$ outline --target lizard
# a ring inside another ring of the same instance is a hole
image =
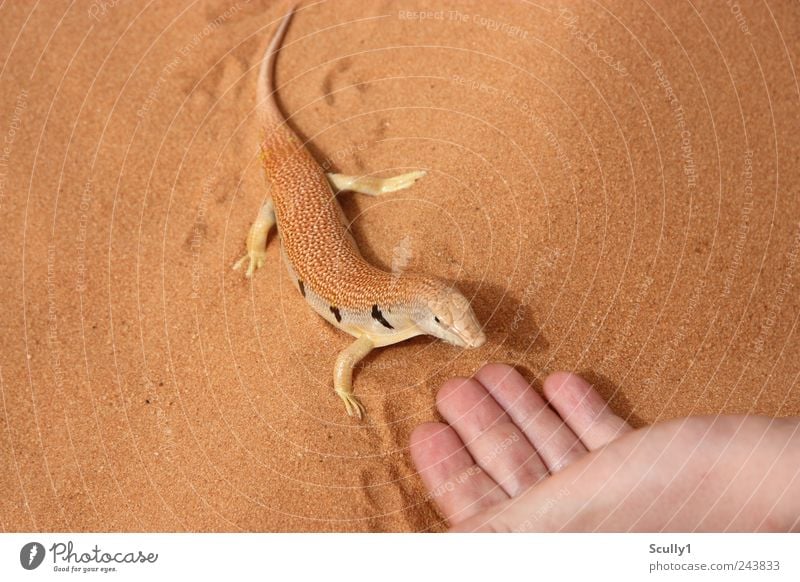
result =
[[[314,311],[334,326],[357,338],[336,357],[333,376],[334,391],[343,401],[348,415],[362,418],[366,410],[353,391],[353,368],[375,348],[392,345],[420,335],[430,335],[459,347],[476,348],[484,344],[487,338],[466,297],[452,285],[439,278],[409,271],[399,273],[382,270],[365,260],[345,223],[344,214],[336,199],[336,192],[350,191],[374,196],[407,188],[424,175],[423,170],[392,177],[354,176],[325,172],[287,123],[275,99],[274,74],[276,58],[294,11],[292,6],[281,20],[262,58],[259,69],[256,99],[264,134],[260,150],[269,191],[246,238],[246,253],[232,267],[237,270],[248,264],[244,275],[248,278],[265,263],[268,237],[272,228],[277,227],[282,259],[293,283]]]

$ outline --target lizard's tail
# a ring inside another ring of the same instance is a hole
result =
[[[282,19],[265,52],[260,66],[257,87],[257,105],[265,127],[273,127],[284,123],[285,119],[279,108],[275,99],[274,76],[275,60],[287,28],[295,10],[295,5],[292,5]]]

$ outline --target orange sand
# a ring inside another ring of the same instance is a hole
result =
[[[254,109],[256,66],[283,6],[273,2],[97,2],[5,3],[0,11],[0,210],[2,214],[0,378],[0,527],[4,530],[325,530],[442,530],[444,525],[411,467],[406,443],[415,424],[436,418],[433,395],[443,380],[492,359],[518,364],[536,386],[549,371],[573,368],[596,382],[618,412],[638,425],[681,415],[741,412],[800,414],[798,338],[800,259],[800,93],[795,68],[800,60],[800,15],[792,1],[752,4],[655,2],[575,3],[560,13],[555,2],[452,2],[422,20],[423,2],[327,1],[297,12],[278,64],[279,101],[320,162],[344,173],[430,171],[412,190],[380,198],[346,195],[342,204],[366,257],[379,264],[428,271],[459,281],[488,330],[488,345],[469,353],[423,337],[372,354],[356,376],[356,388],[370,415],[364,424],[348,419],[330,387],[334,356],[351,340],[311,313],[281,267],[277,244],[270,245],[268,264],[250,284],[230,269],[264,194]]]

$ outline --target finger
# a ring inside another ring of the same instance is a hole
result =
[[[487,364],[478,370],[475,376],[489,392],[519,428],[523,431],[551,472],[555,472],[564,468],[587,453],[586,449],[574,432],[513,367],[503,364]]]
[[[472,457],[510,496],[514,496],[529,488],[548,474],[546,467],[530,442],[480,383],[474,379],[454,378],[444,383],[437,396],[437,407],[444,418],[453,428],[467,447]]]
[[[453,428],[441,423],[426,423],[417,427],[412,433],[410,439],[411,458],[431,497],[451,524],[456,524],[508,498],[502,488],[477,466]]]
[[[589,383],[577,375],[566,372],[556,372],[547,377],[544,382],[544,392],[550,403],[589,450],[594,450],[603,446],[633,429],[626,421],[612,412],[605,401]]]

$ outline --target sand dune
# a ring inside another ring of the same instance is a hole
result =
[[[445,527],[409,463],[408,434],[418,423],[436,418],[433,397],[444,378],[470,374],[484,360],[517,363],[535,385],[554,369],[578,370],[596,383],[617,412],[639,425],[681,415],[747,412],[780,415],[800,414],[798,334],[800,261],[800,148],[797,137],[800,18],[793,2],[745,3],[633,3],[455,2],[431,13],[422,2],[329,1],[300,9],[292,22],[276,71],[280,104],[321,163],[339,172],[387,175],[422,167],[429,172],[413,189],[379,199],[346,194],[341,203],[365,256],[381,266],[428,271],[459,282],[487,327],[488,343],[469,353],[424,337],[373,353],[359,369],[355,386],[370,415],[362,424],[347,418],[330,385],[334,357],[350,340],[315,316],[292,287],[272,243],[267,264],[250,283],[229,268],[243,250],[244,236],[265,193],[254,108],[256,66],[284,5],[273,2],[94,2],[5,5],[1,8],[0,209],[2,213],[0,377],[0,528],[7,530],[439,531]]]

